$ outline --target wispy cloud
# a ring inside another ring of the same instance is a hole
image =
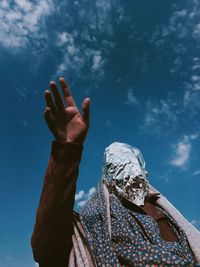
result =
[[[194,177],[196,175],[200,175],[200,169],[198,169],[194,171],[193,173]]]
[[[193,112],[194,114],[194,111],[199,112],[200,104],[200,77],[199,73],[200,69],[200,57],[194,57],[192,60],[192,61],[191,75],[186,83],[185,82],[184,89],[185,89],[183,101],[185,109],[186,108],[190,108]]]
[[[92,62],[92,66],[91,68],[94,73],[95,73],[100,71],[102,76],[103,73],[103,69],[102,68],[104,61],[102,57],[102,55],[101,51],[94,51],[93,56]]]
[[[156,29],[153,33],[150,39],[150,43],[162,49],[166,45],[171,48],[171,52],[173,60],[170,68],[170,72],[175,75],[180,75],[185,76],[189,72],[185,72],[186,67],[190,72],[192,62],[192,58],[196,52],[197,57],[199,55],[200,35],[200,25],[198,20],[200,13],[200,2],[195,0],[189,0],[185,1],[181,9],[179,4],[172,4],[172,14],[170,17],[168,22],[164,25],[158,25]],[[193,53],[191,54],[188,53],[188,43],[193,43]],[[184,67],[184,73],[183,70],[183,65]]]
[[[89,48],[83,44],[82,45],[79,41],[75,41],[76,37],[75,38],[76,33],[70,34],[68,33],[66,40],[62,40],[62,45],[65,41],[65,46],[63,45],[63,55],[64,55],[61,62],[57,67],[56,75],[63,75],[67,71],[69,76],[69,73],[76,73],[76,76],[79,77],[83,76],[83,72],[86,67],[89,67],[90,73],[90,78],[92,75],[96,79],[101,78],[104,74],[104,65],[106,61],[103,57],[102,51]]]
[[[23,87],[15,87],[14,89],[16,93],[19,100],[20,101],[25,101],[27,98],[28,92],[27,88]]]
[[[183,99],[184,107],[187,111],[188,109],[188,113],[190,112],[192,116],[197,115],[199,115],[200,103],[200,92],[191,90],[191,88],[190,84],[187,84],[187,88],[184,93]],[[193,119],[195,120],[194,117]]]
[[[137,106],[139,103],[139,102],[137,98],[134,94],[134,92],[133,88],[129,88],[127,92],[127,99],[125,103],[125,104],[129,105],[133,107]]]
[[[85,191],[81,190],[75,195],[75,198],[76,204],[78,208],[82,207],[91,196],[95,191],[96,193],[96,189],[97,188],[93,187],[89,189],[88,192],[83,192]]]
[[[115,41],[111,37],[114,33],[114,29],[118,23],[126,19],[125,13],[124,9],[119,0],[111,1],[113,0],[97,0],[94,5],[90,5],[86,8],[84,1],[74,1],[74,4],[63,1],[59,6],[58,18],[62,24],[61,30],[57,34],[55,43],[60,49],[62,56],[57,65],[55,75],[65,75],[66,71],[68,78],[72,74],[78,78],[85,79],[85,73],[86,68],[88,73],[87,78],[96,81],[104,77],[106,64],[109,58],[108,55],[115,45]],[[71,9],[74,15],[71,17]],[[67,12],[62,13],[64,9]],[[61,31],[66,28],[65,32]],[[94,86],[97,83],[93,82]],[[78,23],[76,22],[78,17]]]
[[[175,154],[173,158],[170,163],[171,163],[171,165],[178,167],[182,167],[186,165],[188,162],[191,150],[191,143],[185,140],[182,140],[184,141],[180,141],[177,145],[176,143],[175,150]]]
[[[184,7],[180,9],[180,5],[173,4],[172,7],[172,14],[167,24],[163,25],[160,27],[158,26],[154,33],[153,33],[151,42],[153,42],[159,46],[161,46],[165,43],[169,41],[169,36],[173,35],[178,46],[182,44],[179,42],[187,38],[192,38],[199,42],[200,32],[200,26],[198,21],[198,17],[200,13],[199,8],[200,4],[199,2],[194,0],[186,1],[185,0]],[[179,53],[181,51],[175,51],[177,50],[177,46],[174,46],[175,52]],[[186,44],[183,43],[180,47],[182,47]]]
[[[171,177],[172,177],[173,173],[172,169],[168,169],[167,171],[163,172],[163,173],[156,176],[156,178],[157,178],[166,182],[167,184],[169,182]]]
[[[192,147],[192,141],[198,138],[199,134],[193,134],[189,135],[184,135],[183,138],[174,145],[173,146],[173,155],[171,160],[170,163],[172,166],[179,167],[183,169],[186,169],[188,165],[190,158]]]
[[[64,32],[66,31],[59,33],[58,32],[57,39],[57,45],[60,47],[64,47],[66,50],[70,55],[74,55],[76,52],[75,42],[74,38],[77,36],[77,32],[72,33]]]
[[[2,0],[0,4],[0,15],[1,19],[0,36],[0,42],[4,47],[9,48],[16,48],[16,49],[24,47],[29,44],[33,44],[35,41],[38,45],[38,41],[44,37],[44,32],[41,30],[44,24],[44,20],[47,16],[51,14],[52,10],[53,4],[52,0],[37,0],[33,2],[28,0],[17,0],[13,2],[5,0]]]
[[[176,125],[180,111],[178,108],[178,100],[174,99],[172,95],[168,95],[166,99],[154,100],[156,99],[149,99],[146,103],[146,108],[144,120],[144,124],[141,126],[141,130],[145,132],[146,133],[156,135],[154,134],[159,134],[163,131],[167,131],[173,129]]]
[[[181,86],[178,105],[179,112],[177,121],[179,125],[184,116],[191,117],[195,125],[199,127],[198,123],[199,119],[200,105],[200,77],[199,73],[200,69],[200,59],[199,55],[200,45],[200,26],[199,22],[200,10],[200,2],[195,0],[188,0],[181,4],[173,4],[171,8],[172,11],[168,21],[164,24],[157,26],[150,39],[150,43],[160,51],[160,57],[164,59],[167,55],[168,59],[170,52],[169,66],[169,70],[171,74],[181,78],[180,86]],[[147,114],[146,121],[147,126],[152,120],[152,115],[156,115],[151,113]],[[191,43],[192,45],[192,54],[191,51]],[[171,49],[166,49],[167,46]],[[176,123],[172,123],[174,126]]]
[[[79,191],[75,196],[75,201],[78,201],[83,198],[84,194],[85,194],[83,190]]]

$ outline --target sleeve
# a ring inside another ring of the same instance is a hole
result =
[[[31,242],[34,258],[38,262],[40,267],[50,267],[55,266],[60,267],[67,266],[69,255],[72,245],[72,241],[73,225],[72,225],[74,201],[76,188],[76,183],[82,151],[82,146],[74,143],[60,143],[53,140],[50,157],[44,179],[43,187],[36,215],[36,220],[31,240]]]

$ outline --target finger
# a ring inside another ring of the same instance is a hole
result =
[[[63,93],[65,101],[67,105],[67,107],[74,106],[76,107],[76,104],[72,96],[69,88],[64,78],[61,78],[59,79],[60,83]]]
[[[88,98],[84,99],[84,100],[82,104],[82,117],[84,121],[88,126],[89,124],[89,112],[90,114],[89,110],[90,100],[91,99]]]
[[[52,111],[53,112],[57,111],[56,110],[56,107],[51,95],[50,91],[48,90],[46,90],[45,93],[45,98],[47,107],[49,107]]]
[[[45,110],[44,115],[44,117],[49,129],[51,130],[54,135],[56,134],[55,131],[55,121],[50,108],[47,107]]]
[[[48,125],[52,125],[53,118],[51,114],[51,109],[48,107],[47,106],[44,112],[44,116],[45,120],[46,121]]]
[[[63,103],[59,92],[55,82],[51,81],[50,84],[50,86],[52,90],[54,98],[55,103],[58,109],[63,110],[65,109],[65,107]]]

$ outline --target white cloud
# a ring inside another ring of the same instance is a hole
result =
[[[6,0],[2,0],[1,4],[0,5],[2,8],[5,8],[9,7],[9,2]]]
[[[67,32],[63,32],[59,34],[58,33],[57,40],[57,45],[63,47],[65,47],[66,52],[72,56],[74,56],[77,52],[78,54],[77,48],[74,43],[75,41],[74,42],[74,38],[77,34],[76,31],[71,34]]]
[[[109,28],[111,20],[111,18],[112,4],[111,0],[97,0],[96,3],[96,7],[97,7],[96,11],[97,11],[95,15],[96,18],[95,19],[93,18],[91,22],[93,22],[94,23],[90,25],[92,26],[99,29],[101,32],[106,31],[110,32],[109,31]]]
[[[127,99],[126,104],[135,107],[133,106],[137,106],[139,102],[138,101],[138,100],[134,94],[134,92],[132,88],[129,88],[127,92]]]
[[[113,33],[113,27],[122,20],[126,19],[125,12],[123,7],[118,0],[96,0],[94,5],[89,5],[86,10],[85,1],[74,1],[73,10],[73,16],[71,16],[71,4],[67,2],[62,1],[58,8],[58,18],[60,18],[62,24],[62,28],[67,30],[64,32],[58,32],[55,44],[59,47],[62,53],[62,57],[56,68],[55,76],[63,75],[64,77],[66,70],[68,78],[72,75],[85,80],[85,68],[90,69],[90,73],[86,76],[95,81],[104,77],[104,69],[109,51],[116,45],[110,37]],[[66,10],[65,14],[62,10]],[[77,22],[77,16],[79,21]],[[102,35],[104,38],[102,41]],[[81,32],[80,29],[80,24],[81,26]]]
[[[184,107],[189,109],[188,112],[188,113],[192,111],[193,111],[192,115],[193,113],[197,113],[198,116],[199,112],[198,111],[200,107],[200,92],[196,91],[193,91],[188,83],[187,88],[184,93],[183,100]]]
[[[64,73],[67,69],[68,75],[68,77],[70,72],[74,73],[77,76],[81,75],[81,72],[84,67],[86,63],[85,58],[85,56],[82,52],[79,47],[78,47],[73,44],[74,45],[67,45],[67,46],[63,48],[63,55],[62,60],[57,67],[56,75],[60,76],[64,76]]]
[[[191,76],[190,83],[188,83],[186,87],[188,91],[189,90],[194,91],[199,91],[200,89],[200,76],[195,74]]]
[[[71,44],[74,43],[74,39],[72,35],[67,32],[60,32],[62,33],[58,34],[57,39],[57,44],[58,46],[62,46],[67,44]]]
[[[83,206],[86,202],[92,195],[92,194],[96,192],[96,188],[94,187],[91,188],[87,191],[89,192],[83,192],[85,191],[81,190],[75,195],[76,206],[79,208]]]
[[[102,70],[102,68],[104,61],[103,62],[101,51],[94,51],[92,62],[92,66],[91,68],[93,72],[95,72],[101,70]]]
[[[192,65],[191,72],[192,72],[189,80],[184,85],[184,90],[185,88],[183,100],[184,106],[185,108],[189,108],[189,109],[198,114],[199,113],[198,111],[200,107],[200,77],[199,73],[200,67],[200,57],[194,57],[192,60]]]
[[[184,135],[183,137],[177,144],[173,145],[173,154],[172,159],[170,162],[171,165],[177,167],[186,168],[189,162],[192,148],[192,141],[198,138],[199,134],[193,134],[189,135]]]
[[[194,177],[195,175],[199,175],[200,173],[200,169],[198,169],[194,171],[193,173]]]
[[[65,63],[60,63],[60,64],[57,68],[57,74],[62,76],[64,75],[60,75],[67,69],[67,67]]]
[[[84,191],[82,190],[78,192],[79,193],[75,195],[75,200],[77,201],[83,198],[84,194]]]
[[[69,73],[72,72],[73,74],[76,73],[76,76],[81,76],[82,72],[85,67],[90,67],[91,71],[91,72],[95,77],[95,79],[102,77],[104,73],[104,65],[105,61],[103,58],[102,52],[99,50],[92,49],[87,47],[84,43],[80,42],[80,38],[81,38],[75,30],[71,33],[66,32],[58,33],[57,37],[57,41],[56,44],[62,49],[63,55],[62,60],[57,67],[56,75],[59,75],[64,76],[64,72],[67,70],[69,77]]]
[[[175,8],[175,9],[169,21],[168,30],[169,28],[169,34],[175,33],[177,38],[182,39],[191,35],[191,32],[195,32],[198,31],[198,24],[195,23],[199,20],[196,20],[196,19],[199,15],[199,11],[198,6],[199,8],[199,3],[194,3],[196,2],[191,3],[191,1],[189,1],[185,3],[185,8],[180,10],[176,10],[178,9],[176,5]]]
[[[194,57],[193,60],[193,64],[192,69],[193,71],[198,70],[200,70],[200,58],[198,57]]]
[[[166,45],[171,48],[171,54],[172,54],[171,58],[176,58],[173,60],[170,72],[175,74],[182,75],[181,68],[183,65],[184,71],[187,66],[190,68],[191,64],[187,62],[193,59],[188,52],[188,43],[193,43],[193,56],[195,52],[199,55],[200,33],[200,26],[199,22],[200,10],[200,1],[195,1],[189,0],[184,2],[182,10],[180,9],[180,5],[176,4],[172,4],[172,14],[168,22],[164,25],[158,25],[156,29],[153,33],[151,39],[150,37],[150,42],[160,48],[164,48]],[[185,53],[187,56],[183,57]]]
[[[1,1],[0,6],[1,27],[0,28],[0,42],[4,47],[9,48],[20,48],[24,47],[30,43],[30,39],[33,41],[38,42],[39,39],[44,37],[44,32],[40,31],[43,25],[44,20],[47,16],[51,14],[52,10],[53,4],[52,0],[37,0],[34,2],[27,0],[16,0],[12,5],[10,1]]]
[[[93,188],[90,188],[88,194],[88,198],[94,193],[96,192],[96,188],[95,187],[91,187]]]
[[[182,26],[183,26],[182,23],[184,23],[185,19],[187,16],[188,11],[185,9],[181,9],[183,10],[175,11],[174,12],[170,19],[169,24],[169,28],[171,32],[175,32],[177,33],[179,38],[181,38],[185,37],[185,36],[187,32],[187,28],[183,29]]]
[[[177,100],[172,96],[174,95],[168,95],[166,99],[161,99],[158,101],[154,99],[149,99],[146,103],[146,110],[144,119],[144,123],[141,128],[146,133],[155,135],[156,134],[160,134],[163,130],[167,131],[165,130],[173,129],[176,125],[180,111],[178,107],[178,100]]]
[[[200,106],[200,77],[199,73],[200,67],[200,59],[199,55],[200,41],[200,25],[199,21],[200,11],[200,2],[193,0],[184,1],[183,8],[180,9],[180,5],[176,4],[172,4],[172,14],[168,22],[164,25],[158,25],[156,29],[153,33],[150,42],[161,50],[163,55],[165,54],[165,50],[164,47],[170,47],[172,61],[171,63],[170,70],[171,74],[177,75],[181,78],[183,82],[182,87],[183,88],[182,95],[182,101],[179,102],[179,107],[184,113],[195,121],[198,121]],[[191,48],[189,44],[192,44],[192,49],[192,53],[189,52]]]
[[[191,134],[187,137],[191,140],[194,140],[198,138],[199,137],[199,133],[195,133],[197,134]]]
[[[79,201],[77,204],[77,207],[81,207],[85,205],[83,204],[85,204],[87,200],[81,200],[83,201]]]
[[[187,142],[179,142],[176,146],[175,151],[175,155],[171,162],[171,165],[178,167],[182,167],[183,166],[188,162],[191,150],[191,144]]]
[[[193,37],[197,39],[199,42],[200,36],[200,24],[199,24],[195,25],[195,26],[193,30],[193,34],[192,32]]]
[[[33,8],[33,4],[29,1],[25,0],[15,0],[15,3],[23,10],[27,12],[31,10]]]

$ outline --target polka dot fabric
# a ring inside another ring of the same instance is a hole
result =
[[[106,209],[103,189],[101,184],[100,184],[96,193],[89,199],[80,212],[80,217],[85,230],[86,236],[97,266],[154,266],[152,265],[161,266],[194,266],[194,259],[186,237],[184,233],[176,224],[170,216],[163,209],[159,207],[159,210],[169,218],[171,226],[178,236],[179,242],[168,242],[161,239],[159,227],[152,217],[147,215],[130,211],[123,207],[119,199],[115,195],[110,195],[110,203],[111,225],[112,233],[110,238],[108,229],[108,225],[106,215]]]

